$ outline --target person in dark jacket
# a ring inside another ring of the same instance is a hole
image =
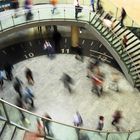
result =
[[[120,19],[121,17],[120,22],[121,26],[124,27],[124,20],[126,17],[126,12],[124,8],[122,8],[121,15]]]
[[[73,80],[68,74],[64,73],[63,72],[62,80],[64,84],[64,86],[67,90],[68,88],[69,93],[73,92],[72,91],[70,84],[73,84],[74,83]]]
[[[12,69],[13,71],[13,65],[7,62],[4,66],[4,69],[6,74],[7,80],[8,80],[12,81],[13,77]]]
[[[34,80],[32,72],[29,68],[26,68],[25,73],[26,78],[28,82],[28,84],[34,85],[32,84],[34,84]]]
[[[22,86],[23,82],[17,77],[15,77],[15,80],[13,86],[16,92],[19,94],[20,98],[22,98]]]

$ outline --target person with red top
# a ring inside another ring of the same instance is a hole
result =
[[[92,77],[92,82],[93,86],[91,91],[94,92],[94,90],[99,97],[100,97],[101,93],[102,95],[103,89],[103,85],[102,87],[103,83],[103,78],[100,76],[98,75],[94,76],[96,75],[92,75],[91,79]]]
[[[123,52],[124,50],[125,48],[126,50],[128,40],[125,34],[122,38]]]
[[[50,3],[51,3],[53,7],[52,12],[53,15],[55,13],[53,12],[57,9],[56,5],[58,2],[58,0],[51,0]]]

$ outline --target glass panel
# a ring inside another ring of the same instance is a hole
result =
[[[23,10],[19,10],[21,11],[18,11],[17,17],[13,18],[13,21],[15,25],[21,24],[26,22],[25,13],[25,11]]]
[[[55,139],[64,140],[78,140],[78,134],[79,134],[77,130],[76,132],[76,129],[72,127],[67,126],[53,122],[47,123],[49,122],[45,123],[44,122],[45,127],[45,131],[47,135],[49,135],[53,137],[55,137]]]
[[[4,29],[8,28],[12,26],[14,26],[14,22],[12,16],[13,15],[6,15],[5,17],[5,15],[1,17],[1,23],[2,29]]]
[[[74,4],[73,6],[69,7],[71,6],[66,7],[65,5],[65,9],[63,10],[65,10],[64,17],[68,19],[75,19],[75,9]]]
[[[10,121],[15,123],[21,126],[23,126],[27,128],[32,131],[35,131],[36,133],[36,127],[34,126],[37,126],[37,118],[39,118],[33,115],[17,109],[18,108],[15,108],[7,104],[5,104],[6,108]]]
[[[87,140],[106,140],[107,134],[108,133],[102,133],[104,132],[99,133],[98,131],[96,132],[89,131],[83,130],[81,130],[81,137],[83,137],[83,140],[84,140],[85,137],[85,140],[86,140],[87,137]]]
[[[128,136],[128,133],[121,133],[117,132],[119,133],[115,132],[117,133],[110,133],[108,136],[108,140],[127,140]]]
[[[140,131],[136,131],[136,132],[131,133],[129,139],[130,140],[139,140],[140,138]]]
[[[0,103],[0,116],[1,116],[5,118],[6,118],[4,110],[1,102]]]

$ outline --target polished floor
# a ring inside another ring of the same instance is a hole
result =
[[[139,108],[140,104],[139,97],[140,99],[140,94],[134,89],[131,86],[126,80],[122,74],[111,66],[102,63],[100,66],[101,72],[105,73],[104,91],[103,95],[99,98],[96,94],[91,92],[92,82],[86,77],[87,71],[87,67],[88,59],[86,56],[84,63],[81,62],[75,59],[74,55],[66,54],[58,54],[55,59],[51,60],[45,55],[43,56],[37,57],[23,61],[14,65],[14,75],[17,76],[27,85],[27,82],[24,75],[25,68],[28,67],[33,71],[35,82],[34,86],[30,86],[34,92],[35,98],[35,104],[36,108],[34,112],[40,115],[44,115],[45,112],[49,113],[52,118],[57,121],[68,124],[73,125],[73,117],[76,111],[79,111],[83,119],[85,128],[96,129],[99,115],[103,115],[105,117],[105,121],[104,130],[116,130],[111,124],[112,116],[115,110],[120,109],[123,113],[123,118],[120,124],[121,130],[130,130],[139,129],[140,123],[140,112]],[[15,98],[17,94],[14,90],[11,82],[5,82],[4,88],[1,92],[0,97],[1,97],[10,102],[13,103],[15,102]],[[74,80],[74,84],[72,87],[74,93],[71,94],[65,89],[61,80],[63,72],[68,73]],[[114,91],[111,85],[114,75],[118,80],[119,92]],[[108,88],[111,86],[112,89]]]

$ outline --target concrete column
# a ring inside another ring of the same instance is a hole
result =
[[[77,45],[79,42],[79,27],[75,26],[71,26],[71,41],[72,47],[77,47]]]

